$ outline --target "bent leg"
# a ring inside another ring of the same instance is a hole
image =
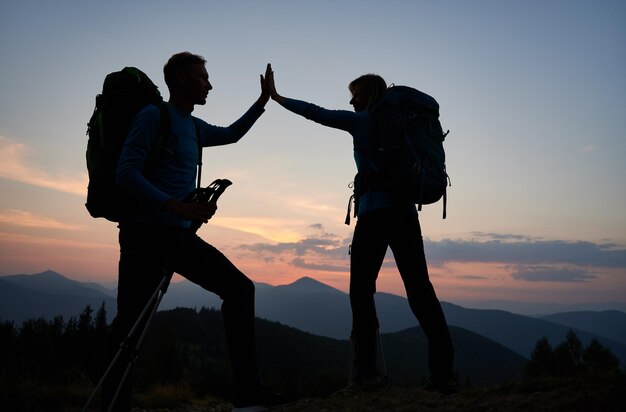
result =
[[[245,392],[259,387],[258,368],[256,354],[255,325],[255,288],[253,282],[234,266],[220,251],[197,236],[193,235],[189,238],[184,252],[176,267],[176,272],[207,290],[217,294],[223,300],[222,311],[229,355],[238,390]]]

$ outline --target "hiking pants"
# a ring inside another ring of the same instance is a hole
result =
[[[428,340],[429,351],[428,356],[431,380],[444,380],[453,377],[453,348],[445,317],[434,289],[429,279],[418,215],[392,208],[381,208],[366,213],[358,218],[351,246],[350,291],[349,291],[353,317],[352,331],[355,347],[354,368],[356,379],[368,379],[376,376],[376,345],[378,322],[374,300],[376,289],[376,281],[388,247],[392,250],[397,266],[404,284],[410,308],[421,326]]]
[[[120,225],[119,239],[121,250],[118,285],[117,314],[111,329],[111,359],[117,351],[120,343],[127,335],[161,281],[169,273],[176,272],[207,290],[215,293],[223,299],[222,310],[228,350],[237,390],[244,391],[255,388],[259,383],[255,344],[254,284],[219,251],[188,230],[180,228],[136,223],[125,223]],[[127,357],[119,362],[120,367],[115,369],[103,385],[103,407],[105,411],[128,361]],[[127,383],[114,411],[130,411],[130,387]],[[139,331],[134,337],[139,338]]]

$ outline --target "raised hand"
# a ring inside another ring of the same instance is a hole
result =
[[[270,97],[269,78],[271,74],[271,66],[269,62],[266,68],[265,77],[262,73],[260,76],[261,90],[261,94],[258,100],[257,99],[257,104],[264,106],[268,101]]]
[[[276,89],[274,77],[274,73],[271,67],[271,65],[268,65],[269,68],[269,72],[267,73],[268,81],[268,85],[269,91],[271,98],[281,104],[284,99],[281,95],[279,95]]]

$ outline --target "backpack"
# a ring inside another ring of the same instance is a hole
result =
[[[443,143],[449,131],[444,133],[439,120],[439,105],[433,97],[411,87],[391,85],[387,90],[383,98],[369,109],[374,121],[376,141],[373,148],[362,152],[366,165],[355,179],[355,192],[357,196],[367,190],[384,190],[397,199],[410,201],[418,205],[418,211],[423,205],[435,203],[443,198],[443,218],[446,219],[447,188],[449,180],[446,170]]]
[[[161,112],[161,122],[159,136],[148,161],[155,161],[161,144],[170,128],[169,113],[162,103],[163,99],[156,85],[139,69],[132,67],[126,67],[120,71],[110,73],[105,77],[102,93],[97,95],[94,112],[88,123],[87,133],[88,137],[86,159],[89,181],[87,195],[86,207],[93,218],[103,217],[111,221],[118,222],[132,216],[133,203],[129,195],[116,185],[115,180],[116,170],[122,147],[134,117],[141,108],[149,104],[157,104]]]

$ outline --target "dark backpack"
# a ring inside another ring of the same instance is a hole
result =
[[[388,192],[397,199],[407,200],[417,204],[420,211],[423,204],[432,204],[443,198],[443,218],[446,218],[447,187],[449,180],[446,170],[443,142],[448,133],[443,132],[439,119],[439,105],[433,97],[411,87],[391,85],[386,92],[383,98],[369,109],[374,121],[376,138],[375,147],[363,152],[366,163],[355,182],[357,196],[367,190],[380,190]]]
[[[132,216],[133,203],[129,196],[115,184],[115,174],[122,147],[134,117],[141,108],[149,104],[158,104],[161,111],[161,123],[159,136],[149,161],[154,161],[158,155],[159,148],[170,127],[170,118],[166,108],[162,104],[163,100],[157,86],[139,69],[132,67],[126,67],[122,70],[108,74],[104,81],[102,93],[96,96],[95,109],[89,121],[87,131],[88,139],[86,157],[89,180],[86,207],[92,217],[103,217],[116,223]]]

